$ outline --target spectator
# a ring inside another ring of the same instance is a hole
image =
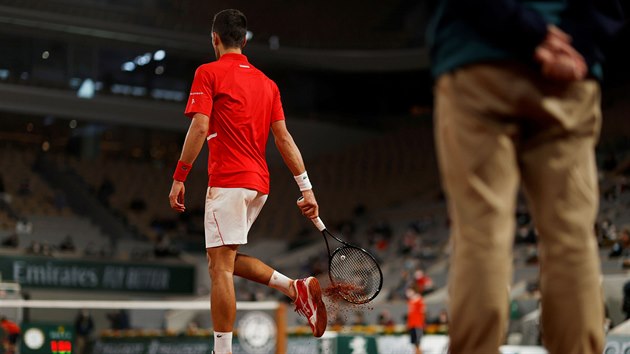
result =
[[[536,301],[540,301],[541,296],[540,285],[540,280],[538,279],[534,279],[536,280],[531,280],[527,281],[526,286],[526,290],[524,298],[538,300]]]
[[[75,320],[76,346],[76,350],[77,354],[87,354],[87,344],[89,343],[91,335],[94,329],[94,325],[92,317],[88,310],[82,309],[78,314]]]
[[[126,310],[118,310],[107,314],[107,318],[110,322],[110,328],[113,330],[125,330],[130,328],[129,318]]]
[[[357,218],[361,218],[366,215],[367,211],[367,207],[362,203],[357,203],[353,210],[353,216]]]
[[[605,246],[609,245],[617,240],[617,230],[615,226],[610,219],[606,218],[601,223],[600,230],[601,234],[598,238],[600,239],[600,244]]]
[[[624,227],[618,238],[614,243],[609,254],[608,253],[609,258],[616,258],[622,256],[628,256],[628,250],[630,247],[630,228]]]
[[[538,247],[532,244],[529,244],[526,249],[525,263],[528,265],[533,265],[538,264],[539,258],[538,251]]]
[[[154,248],[154,253],[155,257],[159,258],[164,257],[175,257],[179,255],[179,251],[172,245],[169,237],[165,234],[158,235],[158,240]]]
[[[604,313],[605,315],[604,328],[606,335],[614,326],[614,324],[610,315],[610,313],[607,305],[604,302]]]
[[[21,333],[20,327],[14,322],[9,320],[3,315],[0,319],[0,326],[4,334],[2,341],[3,348],[5,354],[16,354],[17,342]]]
[[[378,316],[378,325],[380,325],[386,327],[392,327],[396,324],[395,323],[392,316],[390,311],[386,310],[383,310]]]
[[[66,236],[59,245],[59,247],[60,251],[65,252],[75,252],[76,248],[73,239],[71,235],[66,235]]]
[[[406,289],[414,283],[414,281],[410,275],[409,270],[403,269],[400,273],[399,280],[398,284],[394,287],[394,291],[390,292],[389,300],[404,299],[405,295]]]
[[[44,241],[41,245],[41,255],[46,256],[52,256],[53,251],[53,247],[50,245],[48,241]]]
[[[433,333],[436,334],[441,334],[445,335],[448,334],[448,314],[446,309],[441,309],[439,314],[435,317],[430,320],[429,323],[433,328]]]
[[[612,171],[616,168],[618,164],[618,160],[615,154],[609,151],[603,159],[602,166],[602,170],[608,172]]]
[[[437,333],[442,334],[447,334],[448,332],[448,323],[449,325],[448,313],[446,309],[442,309],[439,314],[437,324],[439,325]]]
[[[198,336],[202,331],[200,328],[198,323],[194,320],[193,320],[189,322],[186,328],[185,333],[188,336]]]
[[[434,284],[432,279],[421,269],[417,269],[414,274],[415,283],[417,287],[420,294],[425,295],[433,291],[434,289]]]
[[[104,205],[109,206],[109,199],[115,192],[115,188],[113,182],[107,177],[105,177],[102,182],[98,190],[97,195],[98,198]]]
[[[531,217],[528,210],[526,205],[522,203],[517,204],[516,214],[516,218],[517,226],[523,226],[528,225],[531,221]]]
[[[366,326],[367,324],[364,314],[362,311],[355,311],[354,316],[354,318],[352,324],[354,326]]]
[[[56,190],[54,195],[53,198],[53,203],[56,209],[60,212],[64,211],[67,207],[68,205],[66,196],[64,192],[60,190]]]
[[[356,225],[352,219],[347,219],[340,222],[337,228],[341,234],[345,236],[347,239],[352,240],[354,237],[356,230]]]
[[[32,232],[32,223],[26,219],[24,218],[20,218],[17,222],[15,227],[15,231],[19,234],[31,234]]]
[[[24,178],[21,182],[18,188],[18,195],[23,196],[30,196],[32,192],[31,190],[30,179],[26,178]]]
[[[19,238],[17,233],[13,232],[5,238],[3,239],[2,244],[3,247],[12,248],[17,248],[19,245]]]
[[[331,330],[335,331],[339,331],[345,324],[345,320],[344,315],[340,312],[339,308],[331,308],[330,313],[329,312],[328,317],[332,326]]]
[[[399,250],[402,255],[415,255],[418,251],[420,243],[418,232],[417,233],[416,228],[410,226],[404,233],[402,238],[402,242],[400,246]]]
[[[84,250],[84,255],[88,257],[97,256],[101,253],[100,252],[96,245],[91,241],[89,241]]]
[[[36,255],[41,255],[42,253],[42,244],[39,242],[35,240],[34,239],[28,247],[27,246],[26,252],[27,254]]]
[[[393,232],[392,228],[390,224],[387,220],[381,220],[375,224],[373,228],[373,232],[377,234],[382,235],[385,239],[389,240],[392,236]]]
[[[129,207],[131,210],[137,213],[140,213],[146,210],[147,206],[145,200],[138,196],[131,200]]]
[[[420,218],[419,219],[414,221],[409,224],[408,229],[415,231],[415,233],[419,234],[424,232],[428,230],[434,223],[433,217],[429,215],[425,215]]]
[[[628,281],[624,284],[623,289],[622,312],[625,314],[625,320],[626,320],[630,319],[630,281]]]
[[[536,244],[537,240],[536,233],[534,228],[528,225],[522,225],[517,228],[515,239],[515,244]]]

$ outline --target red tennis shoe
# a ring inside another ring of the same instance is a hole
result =
[[[293,284],[297,295],[294,303],[296,307],[295,311],[306,317],[315,337],[321,337],[326,330],[327,322],[327,315],[325,305],[322,299],[321,289],[317,279],[313,277],[309,277],[307,278],[295,280]]]

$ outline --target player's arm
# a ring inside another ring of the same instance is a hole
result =
[[[201,113],[195,113],[191,121],[184,143],[181,155],[180,160],[190,164],[194,163],[207,139],[210,118],[206,115]]]
[[[284,120],[277,120],[271,124],[271,129],[274,136],[275,144],[286,165],[296,179],[301,190],[303,198],[298,204],[303,214],[307,217],[312,219],[319,216],[318,209],[318,205],[311,186],[309,189],[311,183],[305,184],[302,178],[308,179],[304,163],[300,152],[287,128]]]
[[[191,121],[184,143],[180,158],[169,195],[169,199],[171,208],[177,211],[181,212],[185,211],[184,199],[185,191],[184,182],[182,178],[178,178],[178,173],[187,173],[192,166],[206,140],[209,127],[209,117],[201,113],[195,113]],[[186,171],[180,171],[181,168]]]

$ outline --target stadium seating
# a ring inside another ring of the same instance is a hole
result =
[[[36,157],[36,153],[32,150],[28,150],[9,147],[5,148],[0,148],[0,167],[5,186],[6,193],[11,194],[11,207],[20,215],[26,216],[35,214],[52,215],[67,215],[71,214],[71,210],[64,205],[61,199],[56,207],[55,205],[55,193],[39,175],[33,173],[32,167]]]

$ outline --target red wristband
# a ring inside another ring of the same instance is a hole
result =
[[[184,182],[186,181],[187,176],[190,171],[192,167],[192,165],[184,162],[180,160],[179,162],[178,160],[177,166],[173,175],[173,179],[177,181]]]

